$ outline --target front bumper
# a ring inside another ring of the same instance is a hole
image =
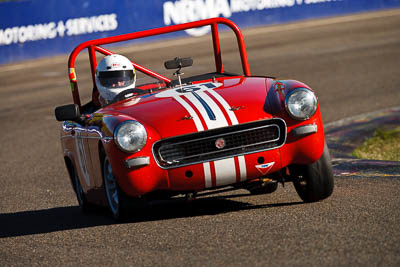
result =
[[[160,190],[185,192],[190,191],[199,191],[232,184],[267,176],[292,164],[310,164],[318,160],[322,154],[324,143],[324,136],[322,122],[319,116],[301,123],[285,118],[287,125],[285,141],[283,145],[272,149],[237,155],[225,158],[193,163],[182,166],[167,168],[161,167],[152,154],[152,149],[143,151],[129,157],[124,153],[121,157],[121,153],[116,147],[113,153],[119,155],[110,160],[120,186],[128,195],[137,196]]]

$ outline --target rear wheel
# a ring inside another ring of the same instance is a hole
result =
[[[108,204],[109,210],[111,214],[114,219],[119,220],[126,216],[127,207],[125,205],[126,197],[119,187],[114,174],[109,160],[104,151],[102,150],[101,152],[103,180],[105,192]]]
[[[332,194],[334,186],[333,173],[332,168],[331,161],[328,148],[325,142],[324,150],[322,155],[319,160],[312,164],[306,165],[296,165],[290,167],[290,171],[293,177],[293,183],[297,192],[301,199],[305,202],[314,202],[322,200],[328,198]]]

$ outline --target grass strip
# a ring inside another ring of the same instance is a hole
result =
[[[361,159],[381,160],[396,161],[400,161],[400,126],[391,130],[377,129],[374,134],[374,136],[368,139],[359,147],[354,150],[352,154],[354,156]]]

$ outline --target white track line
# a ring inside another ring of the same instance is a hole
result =
[[[324,124],[324,129],[327,130],[341,126],[349,123],[352,122],[368,119],[373,119],[373,118],[386,115],[386,113],[389,114],[393,113],[400,112],[400,106],[396,106],[398,107],[391,107],[380,110],[361,114],[346,118]]]

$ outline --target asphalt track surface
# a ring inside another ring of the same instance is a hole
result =
[[[59,140],[59,124],[53,117],[54,106],[72,102],[66,72],[66,56],[52,58],[0,67],[0,120],[1,124],[0,177],[0,266],[54,265],[58,266],[87,265],[142,265],[193,266],[216,265],[239,266],[280,266],[400,266],[400,179],[384,177],[362,178],[335,176],[335,193],[328,199],[319,203],[303,204],[289,183],[271,195],[250,196],[243,190],[206,197],[189,203],[178,201],[158,204],[141,211],[124,223],[115,223],[100,212],[84,215],[80,213],[64,167]],[[244,34],[253,74],[266,75],[300,80],[312,86],[317,92],[325,122],[331,122],[351,116],[400,105],[400,9],[347,17],[246,30]],[[195,66],[203,63],[203,38],[191,42],[184,40],[119,50],[149,67],[157,56],[168,59],[186,52],[187,47],[194,47]],[[234,60],[234,50],[229,47],[233,40],[226,37],[228,50],[222,56]],[[81,88],[90,88],[90,79],[81,78]],[[147,58],[140,50],[156,48]]]

